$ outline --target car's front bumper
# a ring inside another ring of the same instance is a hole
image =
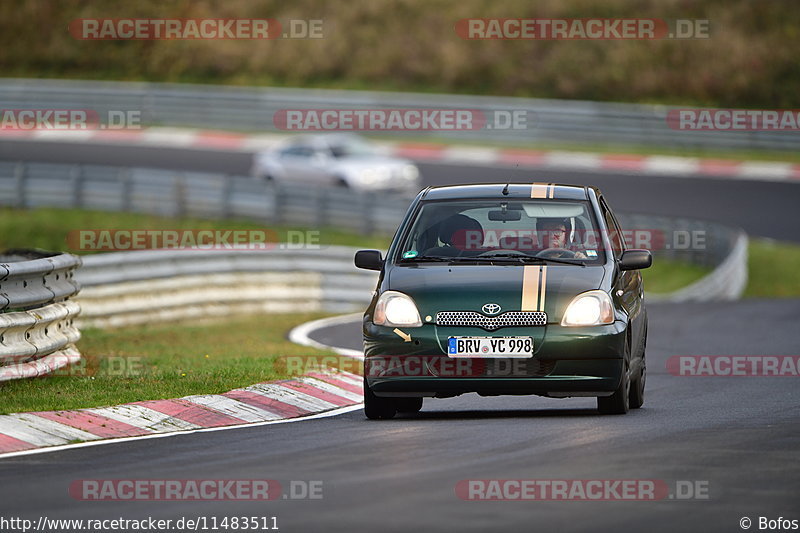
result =
[[[504,328],[491,333],[478,328],[442,328],[429,324],[416,328],[400,329],[404,335],[412,335],[408,342],[391,328],[373,325],[368,319],[364,321],[365,375],[369,386],[377,396],[450,396],[470,392],[486,395],[513,394],[534,394],[557,397],[570,396],[603,396],[611,394],[618,386],[623,372],[627,331],[625,322],[619,320],[612,325],[576,328],[550,324],[543,327],[526,327]],[[445,353],[448,336],[531,336],[534,340],[534,354],[532,358],[451,358]]]

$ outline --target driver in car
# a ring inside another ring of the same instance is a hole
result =
[[[568,243],[568,239],[571,226],[568,219],[552,218],[537,220],[537,232],[543,249],[560,249],[561,253],[547,253],[552,257],[556,257],[586,259],[586,255],[580,251],[576,250]]]

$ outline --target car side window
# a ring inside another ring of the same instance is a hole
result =
[[[298,157],[311,157],[313,153],[313,149],[309,147],[303,146],[290,146],[282,151],[281,154],[283,156]]]
[[[602,198],[600,202],[601,211],[605,220],[611,245],[613,249],[614,256],[618,259],[620,258],[625,247],[621,231],[609,208]]]

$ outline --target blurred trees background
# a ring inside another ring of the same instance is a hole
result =
[[[96,1],[11,0],[0,3],[0,61],[4,77],[50,77],[387,90],[422,91],[718,106],[786,108],[798,107],[800,80],[800,4],[795,0],[571,0],[361,0],[333,2],[310,0],[176,0]],[[514,18],[577,18],[600,17],[680,19],[710,19],[710,39],[592,41],[462,40],[453,29],[459,19],[481,17]],[[240,18],[323,19],[324,38],[286,40],[82,41],[71,38],[67,24],[77,18],[132,18]]]

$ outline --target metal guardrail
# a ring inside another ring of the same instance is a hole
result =
[[[200,218],[241,218],[272,224],[337,228],[361,233],[392,234],[402,218],[409,202],[408,197],[371,193],[357,193],[348,189],[316,188],[286,184],[273,185],[248,177],[129,168],[43,164],[0,163],[0,204],[22,207],[49,206],[131,211],[170,216],[194,216]],[[227,256],[219,251],[177,251],[175,256],[150,256],[159,252],[140,252],[129,266],[115,254],[88,258],[81,276],[89,286],[179,276],[211,276],[222,273],[315,272],[330,275],[353,268],[347,255],[328,263],[313,251],[272,250],[268,251],[248,251],[243,255]],[[648,230],[665,235],[665,246],[655,250],[654,255],[714,268],[726,261],[740,238],[741,232],[713,222],[650,216],[619,214],[623,228]],[[682,299],[708,299],[737,297],[743,289],[746,276],[746,245],[744,255],[738,255],[726,271],[725,282],[710,290],[696,286],[682,293]],[[265,309],[258,298],[246,298],[248,284],[259,283],[263,294],[270,282],[266,280],[245,280],[240,276],[236,279],[207,278],[207,296],[230,302],[238,298],[249,301],[252,310]],[[321,282],[285,278],[289,286],[323,287],[328,292],[341,285],[338,281]],[[696,231],[703,235],[702,246],[681,247],[670,241],[678,234],[692,236]],[[192,289],[193,294],[174,293],[174,299],[199,306],[198,293]],[[100,313],[90,306],[83,314],[100,324]],[[133,310],[144,310],[135,302],[131,302],[128,323],[134,323]],[[164,314],[160,316],[194,316],[185,311]],[[284,303],[269,309],[301,309]],[[227,287],[228,297],[222,297],[214,288]],[[177,290],[177,285],[161,284],[163,291]],[[105,269],[98,266],[108,260],[115,266]],[[316,309],[317,304],[305,302],[303,309]],[[163,299],[153,300],[161,306],[172,307]],[[346,295],[352,286],[343,285],[341,291]],[[196,253],[197,262],[186,261]],[[240,295],[234,299],[234,286]],[[325,303],[321,308],[334,309]]]
[[[0,357],[0,381],[32,377],[47,374],[79,360],[80,354],[74,345],[81,336],[73,321],[80,311],[79,305],[68,299],[78,293],[80,286],[73,278],[73,273],[81,264],[81,258],[70,254],[53,254],[35,251],[11,250],[0,256]]]
[[[86,257],[77,277],[83,286],[80,302],[83,309],[80,326],[111,327],[188,318],[196,319],[255,312],[321,311],[343,313],[363,310],[369,302],[378,274],[354,268],[352,259],[357,248],[332,246],[317,250],[248,250],[155,250],[113,253]],[[678,292],[668,295],[648,295],[648,299],[674,301],[734,299],[740,295],[746,281],[746,260],[747,240],[744,234],[711,222],[681,221],[676,227],[692,227],[694,231],[705,231],[709,244],[708,262],[719,261],[718,266],[705,278]],[[669,229],[669,218],[629,216],[622,219],[646,221],[651,229]]]
[[[525,111],[529,122],[525,129],[484,129],[465,131],[411,132],[416,137],[425,135],[461,140],[525,143],[549,142],[633,144],[666,147],[707,147],[737,149],[797,150],[800,146],[800,137],[793,133],[779,132],[686,131],[669,129],[666,118],[670,107],[665,106],[543,99],[332,90],[236,87],[178,84],[24,79],[0,80],[0,107],[23,109],[47,108],[66,109],[92,109],[103,115],[109,111],[129,110],[140,111],[143,125],[177,126],[248,131],[277,131],[272,118],[277,111],[285,109],[371,109],[380,108],[403,109],[465,109],[481,111],[491,117],[497,111]],[[393,135],[404,135],[396,132],[384,132]]]
[[[111,327],[159,321],[261,312],[293,312],[306,311],[345,312],[363,308],[369,300],[377,279],[376,273],[359,270],[353,264],[354,248],[332,246],[317,250],[310,249],[294,250],[281,249],[265,250],[236,249],[226,250],[156,250],[124,252],[87,256],[77,277],[83,286],[79,300],[82,310],[80,326]]]
[[[79,298],[83,309],[81,324],[99,327],[120,326],[175,319],[202,318],[256,312],[322,311],[340,313],[364,310],[376,284],[376,274],[354,268],[352,258],[357,248],[332,246],[321,249],[225,250],[156,250],[114,253],[86,257],[77,278],[84,287]],[[668,295],[648,294],[648,299],[672,302],[735,299],[741,295],[747,279],[747,239],[743,232],[712,222],[651,216],[620,214],[622,227],[645,229],[648,233],[666,235],[664,249],[655,251],[656,256],[688,261],[715,268],[709,275],[688,287]],[[703,249],[687,252],[673,247],[668,240],[672,235],[702,235]]]
[[[80,287],[73,279],[73,272],[81,263],[81,258],[70,254],[50,254],[21,250],[10,250],[0,255],[0,312],[12,309],[24,310],[63,300],[77,293]]]
[[[748,260],[748,237],[742,232],[735,237],[734,246],[728,255],[715,269],[711,274],[692,284],[670,294],[662,299],[671,302],[720,300],[736,300],[741,296],[746,287],[748,276],[747,266]]]
[[[710,221],[691,219],[620,213],[618,217],[622,229],[646,230],[647,235],[664,236],[663,245],[652,251],[656,262],[661,258],[712,268],[710,273],[690,285],[669,294],[649,293],[645,282],[645,292],[649,300],[673,302],[722,300],[735,300],[741,297],[745,289],[748,277],[748,237],[743,230]]]
[[[357,193],[345,188],[310,188],[306,185],[272,184],[249,177],[138,168],[120,168],[103,166],[0,162],[0,205],[28,208],[44,206],[136,212],[175,217],[188,216],[203,218],[244,218],[271,224],[324,227],[335,227],[359,233],[392,233],[405,212],[409,202],[408,197],[384,193]]]

